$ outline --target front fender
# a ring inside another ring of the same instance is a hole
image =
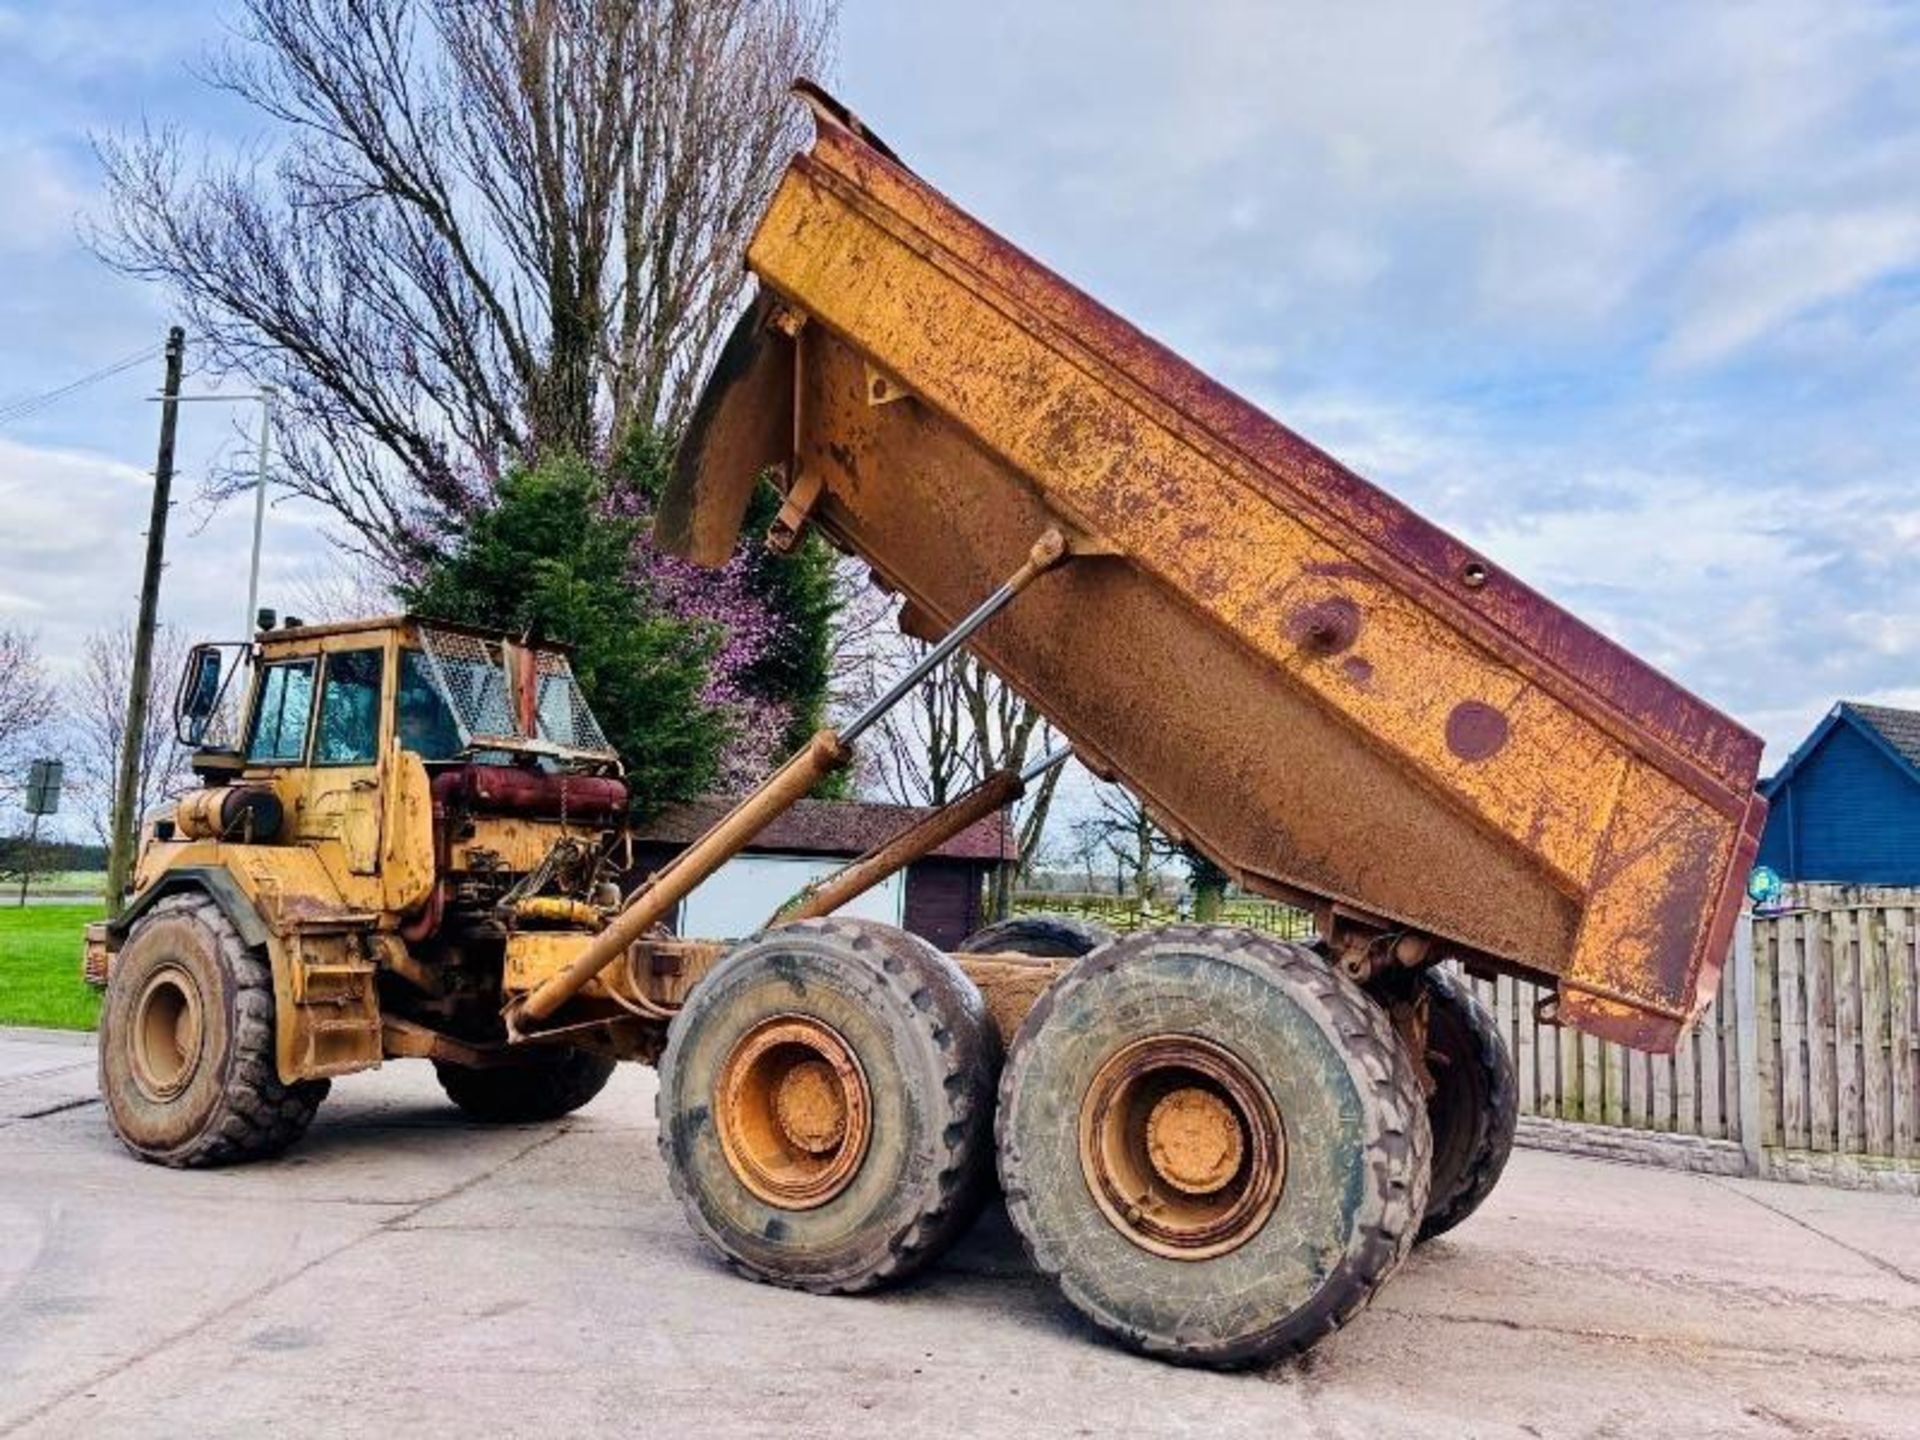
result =
[[[112,949],[117,949],[130,931],[133,924],[160,900],[174,894],[195,891],[207,894],[213,900],[249,947],[268,946],[273,936],[253,902],[228,871],[221,867],[188,865],[167,870],[142,891],[119,915],[106,923]]]

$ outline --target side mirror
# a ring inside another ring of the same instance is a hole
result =
[[[209,721],[217,709],[222,691],[223,655],[217,646],[201,644],[191,651],[184,671],[176,708],[177,730],[188,745],[199,746],[203,741]]]

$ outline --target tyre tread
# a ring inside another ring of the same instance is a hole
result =
[[[963,973],[918,937],[879,923],[827,917],[798,923],[786,928],[830,937],[863,958],[872,977],[926,1034],[943,1060],[941,1082],[927,1098],[942,1107],[927,1128],[940,1150],[932,1189],[937,1198],[888,1241],[881,1256],[858,1273],[827,1283],[777,1275],[727,1255],[728,1265],[748,1278],[824,1294],[859,1294],[905,1279],[943,1251],[976,1218],[987,1189],[982,1182],[991,1167],[990,1128],[974,1122],[981,1093],[990,1101],[998,1062],[997,1035],[979,991]],[[672,1154],[671,1118],[664,1113],[666,1095],[664,1086],[655,1098],[659,1145],[673,1193],[690,1216],[698,1211],[695,1200]],[[676,1022],[659,1066],[664,1074],[676,1066],[686,1031]],[[970,1022],[957,1029],[944,1021],[958,1011]]]
[[[1277,1341],[1264,1338],[1225,1347],[1119,1330],[1110,1332],[1134,1349],[1177,1362],[1231,1368],[1302,1353],[1358,1315],[1411,1251],[1426,1205],[1428,1135],[1423,1097],[1416,1073],[1386,1013],[1361,989],[1336,972],[1310,948],[1237,926],[1185,923],[1156,930],[1162,938],[1176,932],[1186,943],[1224,957],[1251,955],[1278,973],[1298,1002],[1317,1008],[1325,1030],[1343,1037],[1365,1076],[1362,1103],[1379,1118],[1383,1146],[1396,1152],[1391,1177],[1382,1182],[1382,1210],[1338,1268],[1341,1279],[1314,1297],[1320,1313],[1290,1328]],[[1002,1075],[995,1131],[1008,1210],[1030,1261],[1102,1329],[1112,1328],[1080,1302],[1069,1279],[1037,1249],[1030,1236],[1035,1225],[1027,1191],[1019,1181],[1019,1143],[1009,1123],[1021,1070],[1019,1056],[1061,1001],[1082,985],[1126,961],[1125,941],[1074,966],[1040,997],[1015,1037]]]
[[[1460,977],[1435,968],[1422,977],[1437,1002],[1450,1005],[1464,1022],[1474,1051],[1467,1059],[1478,1068],[1487,1089],[1470,1161],[1448,1195],[1433,1194],[1416,1239],[1418,1244],[1451,1230],[1477,1210],[1494,1188],[1510,1157],[1517,1125],[1519,1082],[1496,1019]]]
[[[207,1168],[266,1158],[282,1153],[302,1136],[331,1086],[327,1078],[286,1083],[279,1078],[275,1053],[274,996],[271,966],[257,949],[249,948],[215,900],[201,892],[182,892],[161,898],[141,919],[178,915],[190,919],[214,937],[219,961],[234,983],[229,1018],[232,1052],[217,1110],[193,1141],[165,1155],[148,1154],[122,1138],[140,1157],[175,1168]]]

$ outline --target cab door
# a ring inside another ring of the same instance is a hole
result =
[[[379,873],[382,802],[381,765],[388,723],[383,699],[388,690],[389,645],[348,645],[327,651],[322,658],[310,756],[297,831],[302,839],[338,841],[349,873],[370,876]]]

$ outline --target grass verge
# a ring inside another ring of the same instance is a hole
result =
[[[84,1030],[96,1027],[100,997],[80,978],[84,926],[103,917],[102,907],[91,903],[0,908],[0,1024]]]

